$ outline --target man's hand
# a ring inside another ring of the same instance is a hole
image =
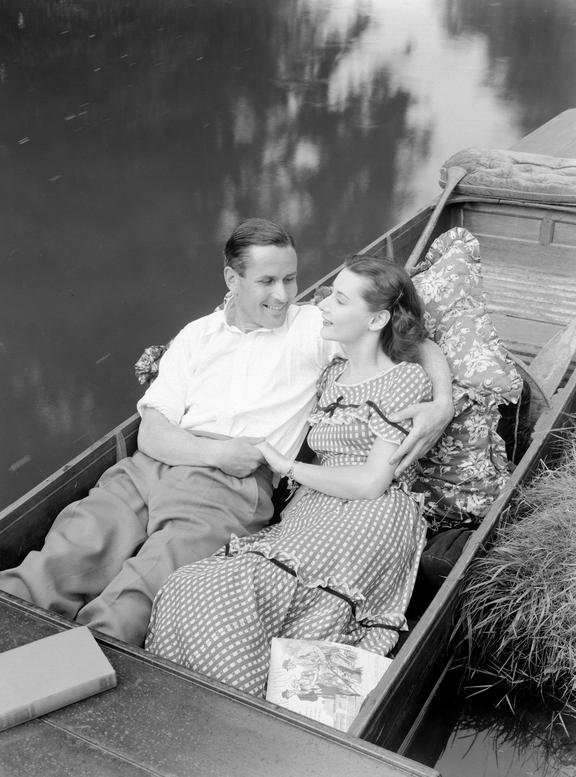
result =
[[[218,441],[218,454],[216,466],[224,472],[229,475],[240,478],[248,477],[264,462],[264,458],[260,450],[256,447],[256,443],[260,442],[262,438],[255,438],[240,437]]]
[[[400,474],[425,453],[436,443],[445,428],[452,418],[454,412],[452,403],[438,400],[411,405],[396,413],[391,415],[390,420],[399,423],[409,418],[413,421],[412,429],[391,458],[389,463],[396,467],[395,472],[396,476]]]

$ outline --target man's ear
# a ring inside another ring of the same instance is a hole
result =
[[[234,293],[235,289],[237,285],[238,273],[234,269],[227,265],[224,269],[224,277],[226,285],[230,292]]]
[[[374,331],[381,330],[387,325],[390,320],[391,316],[390,311],[386,310],[382,310],[374,314],[369,324],[369,328]]]

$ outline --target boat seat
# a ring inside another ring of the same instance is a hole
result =
[[[526,201],[559,205],[576,205],[576,163],[574,159],[563,158],[512,150],[504,150],[472,147],[458,151],[445,162],[440,171],[440,186],[446,186],[448,178],[448,170],[455,166],[465,169],[466,173],[454,190],[454,194],[473,197],[496,198],[515,201]]]

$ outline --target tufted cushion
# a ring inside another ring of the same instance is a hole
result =
[[[455,189],[455,193],[470,196],[490,197],[541,202],[576,204],[576,166],[574,159],[555,157],[519,151],[478,148],[467,148],[456,153],[443,165],[440,175],[440,185],[445,186],[447,178],[447,169],[452,166],[463,167],[467,172]]]
[[[425,305],[425,323],[430,336],[441,348],[447,359],[452,373],[455,416],[435,447],[422,459],[418,489],[427,493],[425,513],[433,531],[478,523],[507,480],[509,472],[504,443],[496,431],[500,416],[498,405],[518,401],[522,387],[522,380],[493,326],[480,292],[480,254],[478,240],[464,228],[454,228],[440,236],[431,246],[424,260],[412,270],[414,284]]]

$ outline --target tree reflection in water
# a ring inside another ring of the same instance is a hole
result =
[[[517,104],[522,127],[535,128],[561,110],[574,106],[576,99],[574,80],[576,69],[576,49],[575,43],[576,6],[572,0],[556,0],[550,3],[539,0],[501,0],[496,2],[484,3],[473,0],[448,0],[444,6],[446,27],[453,36],[461,38],[472,35],[481,35],[486,42],[489,67],[486,75],[499,85],[500,98]],[[556,68],[558,62],[563,64]]]

